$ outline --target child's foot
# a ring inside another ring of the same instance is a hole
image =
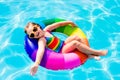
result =
[[[100,60],[100,56],[94,56],[93,58],[97,60]]]
[[[95,55],[104,56],[107,54],[108,50],[99,50],[101,51],[97,51],[95,54]]]
[[[101,53],[104,57],[108,52],[108,50],[102,50]]]
[[[100,56],[93,55],[89,55],[89,58],[93,58],[97,60],[100,60]]]

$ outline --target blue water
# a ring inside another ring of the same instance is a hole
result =
[[[34,1],[30,0],[23,0],[20,2],[16,0],[10,0],[4,1],[6,0],[0,0],[0,53],[0,80],[120,80],[120,0],[38,0]],[[89,41],[91,47],[95,49],[108,49],[109,51],[107,55],[103,57],[102,56],[100,61],[97,61],[93,59],[89,60],[83,65],[72,70],[56,71],[48,70],[42,67],[39,67],[39,69],[36,75],[32,76],[29,74],[30,68],[33,63],[26,53],[24,49],[24,28],[27,23],[28,22],[32,19],[37,18],[41,18],[39,17],[43,17],[47,19],[54,18],[61,18],[75,22],[85,33],[86,34]]]

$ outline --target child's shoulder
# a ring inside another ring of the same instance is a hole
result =
[[[38,42],[46,42],[46,38],[44,36],[40,38],[39,37]]]

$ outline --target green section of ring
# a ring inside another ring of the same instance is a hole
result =
[[[75,34],[78,35],[83,38],[86,38],[86,36],[82,30],[78,27],[74,27],[74,28],[70,25],[65,25],[67,26],[63,26],[58,28],[52,31],[55,32],[60,32],[65,34],[69,36],[73,33],[77,33]],[[49,19],[42,21],[46,26],[57,22],[66,21],[63,19],[55,18],[53,19]]]

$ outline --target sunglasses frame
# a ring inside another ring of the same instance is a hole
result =
[[[38,26],[34,26],[32,31],[33,32],[29,34],[30,39],[31,38],[34,38],[35,34],[34,34],[37,30],[38,32]],[[33,35],[33,37],[30,36]]]

